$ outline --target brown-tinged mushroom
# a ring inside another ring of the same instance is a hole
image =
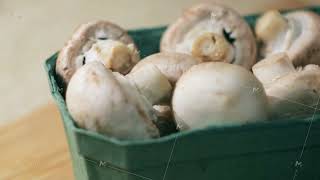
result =
[[[240,66],[226,63],[216,62],[210,62],[206,63],[202,63],[194,66],[181,76],[176,85],[172,100],[172,106],[175,119],[180,130],[185,130],[197,128],[203,128],[210,125],[217,126],[229,126],[246,124],[247,123],[267,120],[267,98],[262,85],[251,72]]]
[[[153,122],[155,122],[157,118],[152,106],[144,97],[140,95],[138,91],[124,76],[119,73],[113,73],[100,62],[96,61],[86,64],[77,71],[71,79],[66,94],[66,101],[69,112],[79,127],[98,132],[103,134],[121,139],[143,139],[159,137],[159,131]]]
[[[313,113],[317,103],[320,96],[320,68],[316,65],[310,64],[302,68],[301,66],[295,70],[288,56],[284,53],[277,54],[271,55],[266,58],[253,66],[253,72],[258,79],[263,83],[267,95],[269,100],[269,111],[271,117],[275,119],[281,119],[285,117],[290,117],[300,115],[309,115]]]
[[[169,52],[160,52],[162,53],[157,53],[149,56],[138,62],[133,68],[130,73],[130,74],[144,68],[149,65],[153,65],[157,67],[164,76],[168,79],[172,86],[174,86],[176,82],[184,72],[185,72],[191,67],[194,65],[198,64],[198,62],[196,59],[189,55],[181,53]]]
[[[139,61],[139,55],[133,41],[126,31],[117,25],[107,21],[94,21],[81,25],[75,32],[71,38],[60,52],[56,64],[56,72],[66,85],[77,70],[85,64],[92,61],[100,61],[109,69],[125,74],[129,72],[133,66]]]
[[[261,57],[267,57],[270,55],[282,52],[287,53],[291,62],[292,62],[295,67],[300,66],[304,66],[308,64],[320,64],[320,16],[312,12],[306,11],[297,11],[288,13],[281,15],[277,10],[272,10],[267,12],[258,19],[255,27],[255,31],[258,39],[262,42],[262,46],[260,50]]]
[[[243,18],[233,9],[214,3],[201,3],[186,10],[180,18],[168,27],[161,40],[161,52],[178,52],[190,54],[196,57],[200,61],[216,61],[230,63],[240,65],[249,70],[256,61],[256,43],[252,32],[249,26]]]

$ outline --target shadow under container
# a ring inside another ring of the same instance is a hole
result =
[[[253,124],[237,127],[231,127],[221,128],[209,127],[205,129],[182,132],[157,139],[138,141],[122,141],[77,127],[73,121],[68,111],[62,94],[65,90],[57,79],[55,68],[57,53],[47,60],[45,65],[52,94],[60,111],[66,134],[72,159],[74,174],[77,180],[141,180],[145,179],[160,180],[286,180],[320,180],[320,114],[310,115],[309,120],[313,118],[312,124],[301,117],[293,117],[283,120],[272,122]],[[128,31],[140,50],[142,57],[158,52],[160,39],[165,27],[155,28]],[[245,16],[246,21],[253,27],[258,15]],[[320,14],[320,7],[310,7],[309,9]],[[307,142],[305,140],[308,133]]]

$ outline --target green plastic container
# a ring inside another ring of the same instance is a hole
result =
[[[73,122],[69,114],[62,94],[63,90],[56,77],[55,65],[57,53],[47,60],[45,65],[48,75],[51,92],[60,110],[64,125],[71,153],[74,173],[77,180],[137,180],[141,179],[166,180],[293,180],[320,180],[320,114],[315,113],[314,121],[303,121],[301,117],[293,117],[289,119],[268,123],[252,124],[239,127],[218,128],[210,127],[206,129],[179,133],[153,140],[139,141],[122,141],[78,128]],[[143,57],[159,51],[159,41],[165,27],[128,31],[141,51]],[[257,15],[245,16],[250,25],[254,25]],[[320,7],[311,7],[310,10],[320,13]],[[309,119],[313,116],[311,112]]]

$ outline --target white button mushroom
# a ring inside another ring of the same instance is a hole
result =
[[[146,97],[152,105],[159,103],[164,100],[169,98],[171,96],[172,88],[171,84],[168,80],[155,65],[151,64],[149,64],[139,69],[126,75],[126,78],[129,79],[132,84],[136,86],[140,93]]]
[[[66,94],[66,102],[69,111],[74,120],[80,127],[121,139],[144,139],[148,138],[159,137],[159,132],[154,123],[152,122],[156,121],[156,115],[151,105],[144,97],[139,94],[137,89],[123,76],[120,74],[114,74],[109,70],[105,68],[103,64],[97,61],[93,61],[85,65],[78,70],[71,79]]]
[[[173,120],[172,112],[169,103],[171,100],[171,94],[172,88],[183,73],[187,71],[189,68],[198,63],[196,59],[189,55],[185,54],[172,52],[173,53],[159,53],[151,55],[145,58],[135,65],[130,73],[126,77],[139,89],[140,93],[146,97],[154,106],[153,106],[157,116],[157,120],[155,123],[160,131],[161,135],[166,135],[171,133],[176,132],[176,126]],[[165,103],[168,105],[161,105],[158,103]]]
[[[139,60],[139,55],[133,41],[123,28],[106,21],[96,21],[84,24],[79,27],[65,46],[60,52],[56,64],[56,72],[66,86],[74,73],[85,64],[92,61],[99,61],[112,70],[124,74],[128,73],[131,69]]]
[[[281,77],[289,73],[294,72],[296,71],[293,65],[290,61],[289,58],[286,53],[279,53],[277,54],[271,55],[271,56],[265,59],[260,61],[253,66],[252,68],[253,72],[256,76],[262,83],[263,85],[266,89],[274,82]]]
[[[129,74],[134,73],[134,72],[144,68],[149,65],[153,65],[157,67],[164,76],[168,79],[172,86],[174,86],[176,82],[184,72],[185,72],[191,67],[194,65],[198,64],[198,62],[196,59],[189,55],[181,53],[169,52],[163,53],[165,52],[160,52],[162,53],[157,53],[149,56],[140,61],[133,68]]]
[[[278,11],[273,10],[267,12],[257,20],[255,30],[257,37],[262,43],[262,47],[260,50],[260,54],[264,57],[281,52],[286,52],[294,66],[301,66],[309,64],[320,64],[320,16],[312,12],[304,11],[297,11],[288,13],[282,16]]]
[[[226,126],[239,125],[251,122],[262,121],[267,120],[267,98],[262,85],[255,77],[254,75],[247,70],[239,66],[226,63],[214,62],[210,62],[208,63],[204,63],[194,66],[181,76],[176,85],[172,100],[172,106],[175,119],[179,128],[183,130],[198,128],[202,128],[210,125],[219,126]]]
[[[316,65],[310,64],[303,68],[294,69],[294,68],[288,56],[284,53],[277,54],[271,55],[265,59],[254,65],[252,69],[255,76],[262,82],[264,86],[269,99],[269,104],[270,114],[273,119],[278,119],[286,117],[290,117],[298,115],[309,115],[313,113],[316,104],[320,95],[320,68]]]
[[[256,44],[254,36],[249,26],[243,18],[234,10],[224,6],[215,3],[211,3],[201,3],[186,10],[180,18],[168,27],[162,38],[160,47],[162,52],[178,52],[191,54],[201,61],[217,61],[230,63],[240,65],[249,70],[256,61]]]
[[[129,82],[138,89],[140,95],[144,96],[149,103],[153,104],[158,103],[162,100],[166,100],[171,93],[171,86],[169,82],[164,75],[160,72],[156,66],[149,64],[143,68],[139,69],[133,73],[128,74],[125,78],[128,80],[123,80],[124,76],[117,72],[113,72],[113,73],[119,81]],[[154,118],[153,122],[159,130],[160,136],[164,136],[176,132],[176,127],[175,123],[173,119],[171,108],[169,105],[153,105],[153,111],[157,118]],[[131,90],[130,86],[127,90]],[[137,93],[135,96],[139,96]]]

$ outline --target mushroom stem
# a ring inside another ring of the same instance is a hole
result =
[[[232,47],[223,36],[216,34],[217,33],[206,32],[195,39],[192,46],[192,55],[201,59],[201,61],[207,62],[210,61],[231,62],[233,58],[233,49]]]
[[[160,102],[165,99],[171,95],[172,87],[169,81],[164,74],[162,74],[158,68],[154,65],[150,64],[151,65],[147,65],[143,68],[139,69],[136,71],[132,72],[125,76],[137,87],[137,88],[141,94],[147,98],[151,104],[155,104]]]
[[[252,70],[255,76],[261,81],[265,88],[267,88],[275,81],[281,77],[292,72],[296,72],[296,71],[293,65],[290,61],[289,58],[286,53],[279,53],[270,56],[264,59],[253,66]]]
[[[165,119],[169,119],[170,117],[172,120],[172,110],[170,106],[171,105],[153,105],[153,109],[154,109],[157,116],[157,117],[161,117]]]
[[[112,71],[121,72],[119,73],[124,74],[128,73],[132,66],[137,63],[138,59],[139,58],[138,53],[135,49],[132,44],[126,45],[122,42],[108,39],[109,40],[99,40],[94,44],[92,46],[90,50],[85,53],[86,62],[94,61],[97,60],[103,63],[105,67],[112,70]]]
[[[278,36],[278,34],[285,31],[289,26],[287,20],[276,10],[272,10],[268,11],[262,16],[258,19],[255,28],[255,32],[259,40],[260,39],[263,41],[268,41],[274,39]]]

